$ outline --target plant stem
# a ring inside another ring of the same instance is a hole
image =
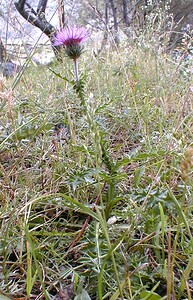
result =
[[[76,85],[78,86],[79,79],[78,70],[78,60],[76,59],[74,59],[74,66],[76,81]]]

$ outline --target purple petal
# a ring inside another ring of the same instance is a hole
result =
[[[67,27],[56,34],[53,45],[55,46],[64,45],[62,46],[72,45],[76,45],[80,44],[84,42],[89,38],[90,34],[90,30],[80,27],[73,26],[71,27]]]

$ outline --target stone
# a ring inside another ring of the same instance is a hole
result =
[[[9,62],[5,62],[0,64],[0,71],[3,75],[3,76],[7,77],[11,77],[13,76],[20,71],[21,67],[14,63],[10,61]]]

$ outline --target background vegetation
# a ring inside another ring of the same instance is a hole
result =
[[[29,57],[25,66],[12,78],[1,78],[0,87],[1,106],[0,111],[1,132],[0,149],[0,183],[1,187],[0,202],[0,283],[1,299],[8,297],[15,299],[112,299],[153,300],[162,299],[191,300],[193,292],[192,270],[193,260],[193,221],[192,217],[193,201],[192,169],[193,163],[192,128],[192,110],[193,90],[190,54],[191,36],[185,35],[180,49],[174,53],[166,52],[168,41],[168,35],[164,35],[159,25],[164,23],[163,15],[160,11],[156,24],[150,17],[145,30],[139,32],[130,43],[121,41],[118,48],[116,43],[105,46],[98,56],[89,44],[81,58],[79,64],[82,81],[83,101],[73,87],[74,76],[72,63],[65,56],[62,62],[54,61],[48,66],[35,66]]]

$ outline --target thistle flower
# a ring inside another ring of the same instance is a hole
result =
[[[81,53],[82,53],[83,47],[82,43],[83,43],[87,40],[90,35],[90,30],[80,27],[72,26],[74,27],[67,27],[56,34],[53,45],[56,46],[64,46],[66,55],[70,58],[74,60],[75,60],[80,57]]]

